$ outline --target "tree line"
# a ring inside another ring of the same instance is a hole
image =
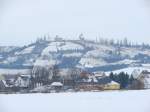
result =
[[[130,47],[145,48],[150,48],[150,45],[145,43],[144,42],[140,44],[136,42],[133,42],[129,41],[127,37],[126,37],[122,39],[112,39],[114,38],[111,39],[99,37],[98,39],[97,36],[95,40],[93,40],[93,42],[95,42],[102,45],[110,45],[120,47]],[[38,38],[37,38],[36,42],[48,41],[52,40],[49,35],[46,35],[42,36]],[[84,41],[88,41],[85,36],[81,33],[78,37],[79,40]],[[58,37],[58,39],[62,37],[59,37],[57,34],[54,38],[54,40],[57,40]],[[92,43],[92,39],[91,41]]]
[[[143,89],[144,88],[144,84],[141,80],[137,79],[134,78],[133,75],[127,74],[129,73],[121,72],[117,74],[116,72],[115,75],[112,71],[109,75],[110,79],[112,79],[114,81],[118,82],[120,85],[121,89]]]

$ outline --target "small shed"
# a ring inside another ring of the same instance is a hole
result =
[[[63,85],[61,82],[52,82],[51,85],[52,88],[55,89],[59,90],[62,89]]]

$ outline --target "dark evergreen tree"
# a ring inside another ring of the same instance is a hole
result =
[[[112,71],[109,76],[110,79],[114,80],[114,75]]]
[[[130,81],[129,75],[127,73],[121,72],[118,74],[113,74],[113,72],[111,72],[109,76],[110,78],[111,79],[119,83],[120,83],[121,88],[123,89],[127,87],[129,85]]]
[[[121,86],[122,89],[127,87],[129,83],[129,75],[127,73],[121,72],[120,74],[119,72],[118,79],[119,77],[119,82]]]

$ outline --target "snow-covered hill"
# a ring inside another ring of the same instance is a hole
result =
[[[10,69],[13,70],[17,70],[15,69],[21,70],[28,69],[28,70],[32,69],[35,65],[41,66],[50,65],[58,65],[59,68],[73,68],[75,67],[85,69],[85,70],[94,72],[97,71],[104,71],[109,72],[107,71],[121,70],[119,69],[126,70],[127,68],[136,67],[141,67],[142,69],[146,64],[148,69],[149,68],[150,62],[150,48],[143,48],[142,46],[134,47],[114,45],[106,45],[98,43],[92,41],[82,40],[68,40],[58,39],[56,40],[41,40],[23,47],[0,47],[0,69],[3,71]]]

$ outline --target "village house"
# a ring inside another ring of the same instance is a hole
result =
[[[97,90],[119,90],[120,88],[120,84],[114,81],[113,81],[103,73],[100,73],[96,75],[89,75],[85,74],[87,75],[84,74],[84,77],[86,77],[78,81],[77,88],[84,91]],[[88,79],[87,77],[88,75]]]
[[[5,91],[9,92],[13,90],[14,85],[14,81],[15,75],[1,75],[0,78],[0,91],[3,92],[7,92]]]
[[[107,76],[106,75],[105,72],[94,72],[94,76],[98,78],[102,78]]]
[[[89,78],[86,77],[78,80],[76,84],[76,87],[75,87],[77,91],[87,91],[98,90],[102,90],[102,87],[98,84],[98,80],[96,79],[97,78],[91,75],[89,76],[87,77]]]
[[[144,89],[150,89],[150,72],[146,70],[143,70],[140,75],[139,75],[137,79],[141,81],[144,85]]]
[[[26,75],[18,75],[16,79],[15,80],[15,84],[14,85],[15,87],[24,88],[28,88],[30,85],[30,76]]]
[[[91,73],[86,71],[82,71],[80,74],[80,79],[89,79],[89,77],[94,75],[94,73]]]
[[[102,90],[119,90],[120,88],[120,84],[112,80],[108,77],[107,76],[99,79],[98,80],[98,84],[102,86],[101,87],[104,89]]]
[[[104,90],[119,90],[120,88],[120,84],[114,81],[112,81],[104,85]]]
[[[63,86],[64,85],[60,82],[52,82],[51,84],[51,88],[57,90],[61,90]]]
[[[12,75],[8,74],[10,75],[3,75],[4,77],[4,79],[9,88],[15,87],[14,86],[15,82],[14,84],[16,76],[17,75]]]
[[[19,91],[19,90],[24,88],[24,89],[29,87],[30,83],[30,77],[25,75],[1,75],[0,78],[0,91],[5,91],[10,92],[15,91]]]

